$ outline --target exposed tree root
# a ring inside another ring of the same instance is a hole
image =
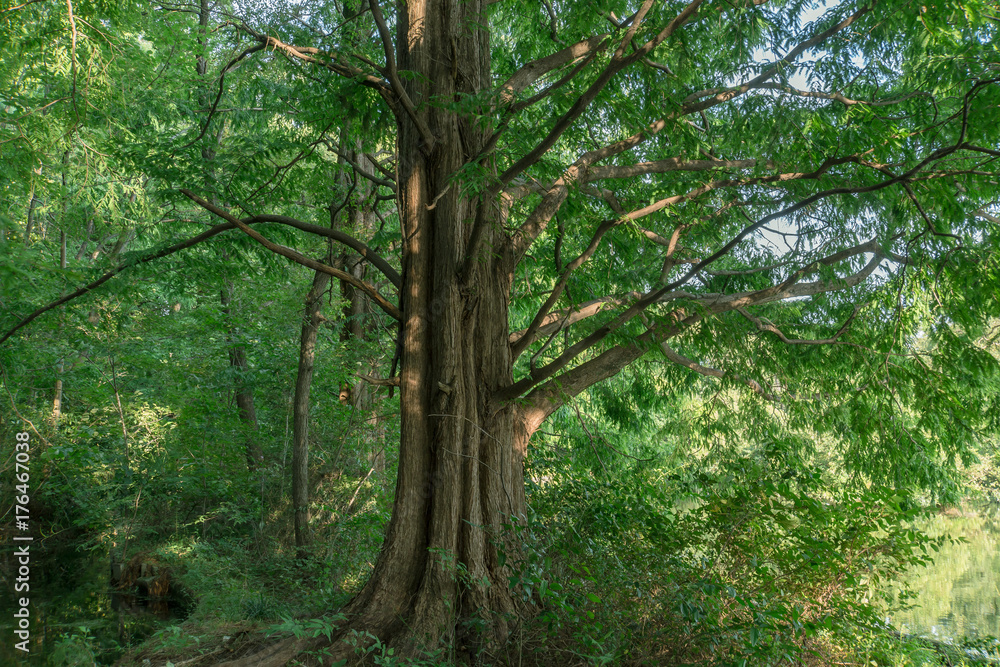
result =
[[[305,661],[297,657],[317,648],[319,643],[315,640],[288,638],[254,653],[217,664],[217,667],[283,667],[298,659],[308,665],[308,657]],[[311,647],[310,644],[317,644]]]

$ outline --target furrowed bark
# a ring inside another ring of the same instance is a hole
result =
[[[402,351],[400,378],[401,432],[395,506],[382,551],[367,585],[348,607],[351,627],[364,628],[407,651],[448,641],[475,653],[483,642],[503,639],[516,609],[495,544],[507,523],[526,512],[521,466],[527,432],[515,430],[516,410],[508,405],[499,409],[490,401],[493,393],[512,379],[507,310],[514,263],[499,226],[486,224],[484,245],[494,250],[462,273],[474,220],[488,220],[499,213],[490,203],[467,197],[452,182],[453,174],[482,148],[490,133],[447,110],[420,102],[479,91],[490,85],[488,32],[470,26],[484,25],[485,2],[431,1],[399,5],[396,41],[398,69],[426,73],[403,83],[421,118],[417,124],[406,114],[398,114],[397,193],[403,230]],[[460,619],[480,615],[488,610],[484,635],[468,631]],[[435,135],[433,146],[427,146],[426,129]]]

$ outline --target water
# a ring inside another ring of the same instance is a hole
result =
[[[65,549],[57,553],[47,553],[32,561],[30,606],[31,624],[30,653],[26,655],[14,647],[12,617],[14,610],[13,585],[0,592],[0,665],[32,667],[36,665],[67,664],[89,664],[110,665],[128,647],[139,643],[165,624],[179,623],[188,611],[163,602],[148,602],[135,596],[119,594],[109,587],[109,562],[106,554],[95,554]],[[8,583],[10,572],[4,569],[2,578]],[[3,553],[0,557],[9,562],[9,554]]]
[[[956,640],[966,637],[1000,636],[1000,554],[996,548],[1000,538],[1000,508],[984,511],[951,512],[933,517],[923,528],[932,536],[949,535],[954,538],[963,538],[964,542],[944,544],[935,557],[934,565],[911,572],[906,580],[918,595],[915,608],[894,614],[892,620],[895,626],[905,633],[920,635],[942,640]]]

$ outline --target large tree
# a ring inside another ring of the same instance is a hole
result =
[[[347,609],[348,625],[404,647],[457,641],[471,649],[504,637],[522,609],[507,580],[518,533],[508,529],[527,515],[522,465],[532,436],[547,418],[578,395],[650,355],[744,387],[755,398],[815,416],[840,436],[857,471],[874,478],[931,482],[933,463],[965,451],[975,410],[954,403],[954,383],[978,363],[972,340],[983,319],[998,314],[997,281],[998,22],[987,3],[845,1],[820,11],[801,1],[541,3],[540,7],[481,0],[410,0],[389,6],[374,0],[356,7],[300,3],[264,20],[245,7],[227,12],[233,40],[243,40],[219,79],[261,54],[280,54],[292,77],[322,83],[351,128],[369,127],[368,145],[386,144],[370,121],[373,103],[394,121],[395,166],[352,161],[355,174],[395,197],[400,233],[399,258],[383,257],[354,237],[291,218],[255,200],[241,219],[189,181],[184,195],[224,220],[203,238],[237,228],[274,251],[358,288],[399,325],[399,375],[375,381],[399,386],[402,424],[394,511],[374,573]],[[258,223],[285,224],[347,244],[385,276],[363,279],[269,240]],[[910,347],[916,336],[932,337],[956,365],[929,361]],[[289,640],[253,659],[280,665],[309,646]]]

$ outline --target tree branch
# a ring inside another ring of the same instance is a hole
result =
[[[786,56],[749,82],[740,87],[717,94],[705,101],[682,106],[680,110],[652,123],[645,129],[631,136],[597,150],[588,152],[567,168],[562,177],[555,182],[516,234],[513,245],[514,256],[520,259],[534,240],[545,228],[567,197],[570,185],[580,179],[594,163],[638,146],[665,128],[669,122],[677,118],[700,112],[741,95],[754,86],[759,85],[776,74],[780,68],[788,65],[803,52],[844,29],[872,9],[874,3],[857,12],[832,28],[801,43],[789,52]],[[502,187],[511,182],[516,173],[526,169],[535,150],[505,172],[502,178]],[[633,56],[645,57],[648,52],[637,49]],[[664,32],[671,31],[677,27],[672,24]],[[684,11],[693,8],[690,4]]]
[[[381,178],[365,170],[346,153],[333,145],[331,142],[327,141],[326,144],[329,149],[334,152],[348,164],[359,175],[377,185],[388,188],[396,193],[396,186],[393,176],[389,175],[385,178]],[[371,156],[365,155],[377,168],[379,166]]]
[[[424,151],[429,154],[434,148],[436,139],[428,126],[417,114],[412,101],[403,87],[399,78],[393,53],[394,49],[386,22],[380,8],[378,0],[369,0],[372,13],[382,42],[386,60],[386,74],[399,101],[410,118],[420,133],[424,143]]]
[[[874,272],[884,257],[876,241],[870,241],[814,262],[795,272],[780,284],[762,290],[726,295],[706,295],[693,298],[701,303],[703,310],[701,315],[716,314],[741,307],[848,288],[858,284]],[[686,281],[705,266],[727,252],[721,250],[694,267],[682,278],[660,289],[647,293],[613,320],[567,348],[561,355],[543,367],[532,369],[526,377],[499,391],[498,399],[504,401],[512,400],[553,377],[581,354],[598,343],[654,303],[661,302],[669,297],[678,298],[670,292]],[[819,264],[833,264],[866,252],[873,253],[873,259],[859,272],[846,278],[798,285],[798,280],[815,270]],[[648,341],[653,329],[649,329],[636,341]],[[735,239],[726,245],[729,249],[735,245]],[[788,213],[778,212],[772,216],[779,217]],[[761,221],[750,227],[765,224]],[[806,205],[801,202],[797,206]]]
[[[769,82],[762,82],[755,85],[751,85],[749,89],[759,89],[774,90],[801,97],[836,101],[846,106],[862,105],[869,106],[888,106],[898,104],[914,97],[934,97],[929,93],[922,91],[915,91],[892,100],[871,101],[850,99],[838,92],[829,93],[816,91],[806,91],[794,88],[785,84]],[[712,88],[693,93],[684,99],[685,105],[703,98],[734,90],[729,88]]]
[[[523,66],[503,83],[499,89],[499,100],[501,104],[512,104],[518,94],[547,73],[564,65],[598,52],[607,46],[608,32],[590,37],[545,57],[531,61]]]
[[[344,77],[353,79],[362,85],[375,89],[391,104],[395,104],[395,94],[390,85],[380,78],[368,72],[347,63],[342,55],[323,51],[313,47],[302,47],[285,43],[275,37],[259,33],[245,25],[239,27],[251,35],[265,46],[274,50],[278,50],[290,57],[312,64],[316,64]]]
[[[374,386],[381,386],[398,387],[400,383],[400,380],[398,376],[387,378],[378,378],[361,373],[356,373],[356,377],[357,377]]]
[[[525,333],[512,347],[512,355],[516,358],[534,338],[537,330],[548,313],[561,296],[568,282],[569,276],[573,271],[589,259],[596,250],[603,236],[612,229],[625,221],[624,219],[603,222],[599,225],[586,249],[566,266],[562,274],[543,305],[539,309]]]
[[[380,294],[376,288],[348,273],[311,259],[292,249],[272,242],[250,228],[246,223],[220,208],[202,199],[193,193],[185,189],[180,189],[182,193],[200,206],[231,223],[252,238],[271,251],[314,270],[322,272],[355,286],[366,294],[387,314],[397,320],[402,320],[401,310]]]
[[[764,164],[769,168],[774,169],[773,163],[756,159],[740,160],[687,160],[675,157],[657,161],[625,165],[596,166],[589,169],[586,176],[586,182],[607,179],[619,179],[630,178],[643,175],[667,173],[677,171],[705,171],[713,169],[750,169]]]
[[[639,145],[665,127],[668,120],[704,110],[729,100],[746,92],[750,86],[759,84],[770,78],[804,51],[851,25],[856,20],[872,9],[874,2],[832,28],[801,43],[793,49],[781,60],[742,87],[716,95],[707,101],[685,106],[678,112],[652,124],[644,131],[602,149],[588,153],[570,167],[556,185],[565,185],[576,180],[585,169],[596,162]],[[540,158],[586,107],[617,71],[644,57],[694,15],[702,0],[694,0],[661,33],[625,58],[614,60],[562,118],[539,145],[501,175],[499,189],[503,188],[521,172]],[[525,230],[529,235],[521,235],[515,248],[519,257],[526,249],[524,240],[533,240],[565,199],[565,195],[559,196],[558,188],[551,200],[547,197],[538,207],[539,214],[529,226],[526,220]],[[535,227],[538,231],[531,234]]]
[[[617,345],[561,374],[533,387],[523,380],[497,393],[493,400],[498,404],[516,399],[525,391],[531,390],[519,404],[533,420],[539,423],[564,404],[594,384],[615,375],[645,354],[653,343],[669,340],[708,316],[769,302],[845,289],[858,284],[873,273],[883,258],[877,256],[860,271],[843,279],[788,286],[780,293],[773,292],[774,288],[732,295],[716,295],[701,301],[703,307],[696,314],[686,315],[684,310],[676,310],[667,322],[649,327],[645,332],[630,342]],[[868,244],[863,244],[852,249],[862,253]]]
[[[660,349],[669,360],[677,364],[685,367],[707,377],[723,378],[727,376],[727,372],[717,369],[704,366],[688,358],[681,355],[672,349],[665,341],[660,344]],[[769,401],[777,401],[777,396],[764,390],[762,386],[754,380],[744,378],[737,376],[733,376],[734,379],[746,385],[757,394]]]
[[[577,322],[625,303],[625,297],[606,296],[591,300],[567,309],[549,313],[540,320],[534,331],[529,332],[528,328],[509,334],[509,342],[512,347],[522,350],[540,337],[545,336],[572,325]],[[637,299],[642,295],[632,292],[629,296]]]
[[[208,113],[208,115],[198,135],[190,142],[184,145],[180,150],[184,150],[194,145],[204,137],[216,112],[224,91],[224,81],[226,74],[232,70],[240,61],[249,55],[265,48],[266,43],[259,43],[246,49],[228,63],[221,71],[219,75],[219,89],[215,99]]]
[[[770,322],[766,322],[752,315],[742,307],[737,307],[735,310],[755,325],[759,331],[773,333],[784,343],[792,345],[826,345],[840,343],[839,339],[847,330],[860,309],[857,306],[852,313],[834,336],[826,339],[789,339],[783,332]]]
[[[269,222],[287,225],[305,232],[332,239],[353,249],[374,266],[386,277],[397,290],[401,288],[401,275],[382,257],[363,242],[347,234],[342,231],[308,223],[287,216],[266,214],[261,214],[242,220],[247,225],[262,222]],[[236,226],[230,223],[225,229],[231,229]]]
[[[491,191],[491,199],[517,176],[540,159],[542,155],[552,147],[558,139],[588,107],[606,85],[618,72],[645,57],[657,46],[671,35],[694,15],[703,0],[693,0],[658,34],[628,56],[614,58],[591,85],[577,99],[566,113],[560,118],[542,141],[500,175],[497,185]]]
[[[613,58],[615,60],[622,60],[625,51],[630,45],[635,33],[652,6],[654,0],[644,0],[644,1],[634,16],[626,33],[615,52]]]
[[[19,5],[13,6],[0,10],[0,14],[16,11],[22,9],[27,6],[38,2],[42,2],[46,0],[29,0]]]
[[[0,339],[0,344],[6,341],[16,332],[36,319],[43,314],[90,292],[122,272],[129,268],[153,261],[193,246],[218,234],[233,228],[229,223],[214,226],[208,230],[191,238],[168,247],[136,260],[123,262],[113,269],[104,273],[101,277],[54,301],[34,311],[5,332]]]
[[[743,94],[749,90],[759,87],[793,62],[800,54],[850,26],[858,19],[872,10],[878,0],[874,0],[871,4],[864,7],[831,28],[799,44],[791,50],[781,59],[773,64],[756,77],[734,88],[711,94],[707,100],[684,106],[685,115],[709,108]]]

